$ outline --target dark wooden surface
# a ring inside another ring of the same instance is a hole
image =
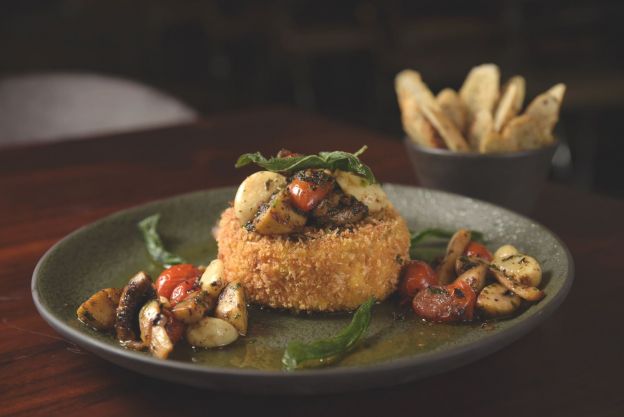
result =
[[[283,108],[216,115],[193,125],[77,141],[0,150],[0,415],[34,416],[79,415],[205,416],[217,413],[256,415],[352,416],[410,415],[437,416],[451,415],[508,416],[624,416],[624,359],[623,304],[624,284],[620,235],[624,229],[624,202],[548,185],[533,216],[558,234],[570,248],[576,263],[576,279],[568,299],[549,320],[508,348],[471,365],[415,383],[384,389],[318,397],[255,396],[209,392],[147,378],[110,364],[62,339],[38,316],[30,297],[30,278],[36,262],[51,245],[76,228],[123,208],[197,189],[236,184],[250,171],[233,169],[233,161],[242,152],[259,150],[269,153],[286,146],[302,152],[334,149],[355,150],[362,144],[370,145],[365,158],[381,181],[416,184],[400,141]]]

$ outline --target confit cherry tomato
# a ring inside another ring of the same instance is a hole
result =
[[[484,260],[488,262],[492,261],[493,257],[491,252],[482,244],[475,241],[470,241],[464,252],[464,255],[470,257],[476,257]]]
[[[277,154],[278,159],[279,158],[298,157],[303,156],[302,154],[295,152],[282,148]]]
[[[402,299],[406,299],[411,300],[416,294],[418,292],[432,285],[438,285],[438,280],[437,275],[428,263],[418,260],[412,260],[403,266],[399,286],[399,293]]]
[[[167,308],[162,310],[163,315],[168,319],[165,325],[165,329],[172,343],[175,344],[182,338],[184,331],[185,327],[183,323],[175,318],[171,312]]]
[[[327,195],[333,188],[333,182],[329,181],[319,184],[295,178],[291,182],[288,186],[288,189],[293,205],[302,211],[308,212],[315,208]]]
[[[173,290],[184,281],[191,280],[197,280],[201,275],[201,271],[193,265],[189,264],[178,264],[180,265],[175,265],[163,271],[158,278],[156,282],[156,290],[159,296],[163,296],[169,299],[171,298]]]
[[[193,292],[197,282],[196,278],[192,278],[187,280],[180,283],[174,289],[171,294],[171,297],[169,298],[170,304],[172,307],[187,298],[189,293]]]
[[[476,301],[476,294],[470,285],[463,281],[457,281],[453,283],[445,286],[430,286],[426,290],[418,292],[414,298],[412,304],[414,312],[420,317],[428,321],[445,323],[452,322],[461,322],[472,321],[474,313],[474,308]]]

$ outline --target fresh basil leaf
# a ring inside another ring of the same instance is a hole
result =
[[[239,168],[247,165],[253,163],[269,171],[283,173],[292,173],[301,170],[311,168],[328,169],[333,170],[338,169],[354,173],[363,177],[371,184],[377,182],[370,168],[361,162],[358,157],[368,148],[364,146],[353,154],[341,151],[325,152],[321,152],[317,155],[308,155],[288,157],[281,158],[277,157],[265,158],[260,152],[243,154],[237,160],[235,167]]]
[[[313,366],[324,366],[333,362],[344,355],[353,348],[367,329],[370,323],[372,315],[372,307],[376,301],[372,297],[360,306],[353,316],[351,323],[335,336],[327,339],[324,339],[309,343],[305,343],[294,341],[289,343],[281,361],[287,370],[293,370],[304,367]]]
[[[166,250],[157,231],[157,226],[160,218],[160,214],[155,214],[140,221],[137,225],[143,236],[146,248],[148,252],[154,261],[161,264],[166,268],[178,264],[187,263],[184,259]]]
[[[453,236],[454,232],[442,229],[434,228],[428,228],[430,229],[425,229],[417,233],[413,232],[411,234],[411,243],[412,245],[416,244],[425,239],[430,238],[449,239]],[[476,231],[471,231],[471,240],[477,241],[483,244],[484,240],[484,236],[482,232]]]
[[[426,262],[431,264],[442,258],[445,254],[446,246],[437,242],[434,244],[420,244],[410,247],[410,258],[415,259]]]
[[[428,228],[416,233],[417,232],[411,232],[410,250],[410,257],[413,259],[418,259],[430,262],[439,256],[443,256],[446,249],[447,241],[453,236],[454,232],[437,228]],[[471,240],[483,243],[485,242],[483,233],[476,231],[471,231]],[[428,243],[424,244],[427,239]],[[444,242],[440,242],[440,240],[444,240]]]

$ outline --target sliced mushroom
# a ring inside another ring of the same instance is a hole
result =
[[[230,283],[225,287],[220,296],[215,312],[215,317],[223,319],[233,325],[241,335],[245,335],[247,333],[248,321],[248,316],[244,289],[240,283]]]
[[[520,296],[522,298],[529,301],[538,301],[545,296],[544,292],[535,287],[526,285],[517,280],[513,277],[508,275],[492,264],[490,270],[499,282],[508,289]]]
[[[150,339],[149,344],[149,349],[151,354],[155,357],[162,359],[166,359],[173,350],[174,345],[169,336],[165,327],[165,323],[159,323],[159,324],[152,326]],[[161,320],[163,322],[164,316],[160,315]]]
[[[152,280],[146,273],[141,271],[133,277],[123,289],[120,299],[119,305],[116,310],[116,314],[115,329],[117,338],[121,344],[127,347],[135,349],[142,349],[143,345],[139,340],[138,334],[139,330],[138,321],[138,314],[141,307],[149,300],[156,298],[156,294],[152,284]]]
[[[496,268],[520,283],[526,286],[530,286],[537,287],[541,283],[542,271],[540,266],[536,259],[530,256],[518,253],[499,258],[495,258],[492,263]]]
[[[510,245],[504,245],[500,247],[499,247],[494,254],[494,259],[500,259],[513,255],[517,254],[520,252],[514,246]]]
[[[155,299],[147,302],[141,309],[139,313],[139,319],[140,335],[143,346],[147,347],[153,356],[162,359],[166,359],[173,350],[175,344],[167,330],[167,324],[170,319],[164,314],[161,304]]]
[[[485,285],[486,278],[486,274],[488,270],[488,265],[483,262],[479,263],[476,263],[474,267],[471,268],[459,275],[456,281],[463,281],[469,285],[477,294],[482,290]]]
[[[187,324],[193,323],[199,321],[205,314],[207,312],[213,309],[215,305],[215,299],[211,298],[206,291],[200,290],[202,291],[197,291],[188,295],[186,299],[174,306],[171,311],[175,318]]]
[[[368,210],[372,213],[380,211],[389,206],[390,203],[385,192],[379,184],[370,184],[362,177],[346,171],[336,170],[334,174],[337,182],[343,192],[347,195],[352,196],[360,202],[367,206]]]
[[[517,310],[521,303],[521,298],[506,287],[498,283],[494,283],[485,287],[480,293],[477,299],[477,308],[487,317],[491,318],[509,316]]]
[[[199,282],[202,290],[208,293],[210,297],[216,300],[227,282],[224,278],[224,267],[223,262],[219,259],[214,259],[208,266],[202,275]]]
[[[154,299],[147,302],[141,309],[139,313],[139,321],[140,337],[142,342],[148,347],[150,341],[151,335],[151,331],[154,324],[158,322],[159,317],[161,313],[161,306],[160,302]]]
[[[259,171],[249,176],[242,182],[237,191],[234,202],[234,211],[241,224],[244,225],[248,222],[253,219],[262,204],[268,202],[272,195],[281,189],[285,188],[287,182],[284,176],[280,174],[268,171]]]
[[[259,212],[253,222],[253,228],[257,233],[265,235],[278,234],[288,234],[302,228],[307,221],[307,217],[296,211],[292,206],[289,200],[289,194],[286,189],[274,195],[269,202],[261,207]]]
[[[195,347],[210,348],[225,346],[234,342],[238,337],[238,331],[233,325],[226,321],[219,318],[209,317],[204,317],[199,321],[188,326],[185,333],[186,339],[188,343]]]
[[[80,321],[89,326],[97,330],[104,331],[113,330],[115,322],[116,310],[120,300],[121,290],[114,288],[105,288],[95,293],[87,300],[81,304],[77,311],[77,316]]]
[[[459,256],[461,256],[470,242],[471,238],[471,234],[470,230],[464,229],[459,229],[452,237],[449,242],[447,247],[446,254],[438,269],[438,274],[440,285],[446,285],[452,281],[454,274],[455,264]]]
[[[462,255],[457,258],[455,265],[455,271],[458,277],[467,271],[479,265],[483,264],[487,266],[488,262],[481,258]]]
[[[169,308],[171,307],[171,303],[169,299],[168,298],[163,296],[159,296],[158,299],[159,302],[162,307]]]

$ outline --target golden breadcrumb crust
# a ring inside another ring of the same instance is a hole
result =
[[[311,311],[339,311],[355,309],[371,296],[381,301],[396,289],[402,262],[409,260],[409,231],[403,218],[392,208],[371,216],[349,229],[332,230],[308,228],[300,236],[266,236],[243,229],[232,208],[228,208],[222,214],[216,233],[219,251],[218,255],[224,264],[225,278],[231,282],[237,281],[244,285],[249,302],[276,308]]]

